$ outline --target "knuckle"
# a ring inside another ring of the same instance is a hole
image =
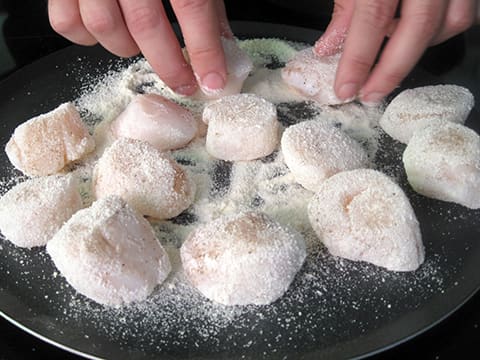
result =
[[[436,33],[438,31],[439,23],[435,17],[431,16],[431,14],[428,10],[426,11],[419,12],[413,15],[410,19],[411,23],[415,26],[423,38],[432,38]]]
[[[196,13],[202,11],[210,2],[210,0],[172,0],[172,3],[178,12],[187,13]]]
[[[92,33],[97,34],[107,34],[112,33],[115,29],[115,22],[108,16],[98,13],[86,17],[84,20],[84,24],[87,29]]]
[[[366,74],[370,72],[372,65],[372,63],[365,58],[362,57],[357,55],[358,56],[354,56],[349,59],[349,67],[351,71],[359,74]]]
[[[71,16],[73,15],[66,17],[60,17],[54,16],[50,17],[50,23],[52,27],[57,33],[64,34],[73,31],[79,27],[81,23],[81,20],[79,16]]]
[[[129,29],[134,33],[143,33],[157,26],[160,20],[160,16],[159,12],[155,9],[148,7],[138,7],[132,9],[128,11],[127,22]]]
[[[195,61],[206,61],[219,58],[222,54],[221,50],[213,47],[200,47],[196,48],[190,49],[188,51],[189,57]]]
[[[363,17],[365,21],[374,27],[384,29],[388,27],[392,20],[394,15],[395,10],[395,6],[394,2],[378,0],[365,0],[357,3],[360,5],[359,12]]]
[[[459,33],[463,32],[468,29],[474,24],[475,20],[474,14],[453,14],[448,16],[446,20],[446,26],[447,30],[455,35]]]

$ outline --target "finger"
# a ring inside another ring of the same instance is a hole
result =
[[[226,63],[220,38],[220,34],[219,19],[217,15],[216,0],[172,0],[171,3],[180,25],[191,62],[196,77],[203,91],[207,93],[214,93],[224,88],[227,77]]]
[[[443,21],[447,4],[447,0],[426,0],[422,1],[412,0],[404,0],[402,4],[402,11],[401,18],[396,29],[385,48],[379,61],[361,92],[361,100],[367,103],[377,103],[394,89],[406,76],[412,69],[418,61],[436,33]]]
[[[220,29],[220,33],[223,37],[228,38],[233,38],[234,35],[232,31],[229,23],[225,6],[223,0],[215,0],[216,8],[219,24]]]
[[[351,24],[342,56],[340,60],[336,75],[335,86],[335,92],[340,99],[348,99],[354,97],[358,92],[366,80],[388,30],[388,28],[394,16],[398,1],[394,0],[385,1],[379,0],[357,0],[355,4],[355,8]]]
[[[96,39],[88,32],[81,19],[78,0],[48,0],[48,6],[49,20],[52,27],[55,31],[72,42],[82,45],[93,45],[97,43]]]
[[[350,25],[355,6],[355,2],[351,0],[337,0],[335,3],[331,21],[324,33],[315,44],[314,47],[315,52],[320,56],[331,56],[343,50],[343,45],[346,38],[348,29]]]
[[[127,57],[137,54],[139,51],[138,47],[129,33],[124,22],[119,6],[115,0],[105,0],[101,1],[93,0],[82,0],[79,7],[82,18],[86,28],[100,43],[104,47],[111,52],[117,55]]]
[[[184,57],[176,35],[173,31],[161,2],[157,0],[139,0],[135,1],[127,0],[119,0],[121,9],[130,33],[144,55],[154,70],[159,76],[171,89],[180,94],[185,95],[192,95],[196,90],[196,83],[191,69]]]
[[[445,19],[441,31],[432,39],[431,46],[445,41],[450,38],[463,32],[472,26],[475,22],[477,7],[477,0],[450,0],[446,13]]]

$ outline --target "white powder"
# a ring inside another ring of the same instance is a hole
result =
[[[31,308],[50,308],[56,322],[76,335],[79,323],[88,338],[106,338],[126,351],[148,354],[230,354],[238,356],[256,357],[275,354],[284,355],[298,350],[325,349],[331,345],[362,335],[417,308],[449,288],[464,260],[456,258],[454,264],[445,256],[443,247],[433,252],[428,242],[426,261],[418,271],[411,273],[394,273],[361,262],[357,263],[332,257],[320,243],[314,234],[307,217],[307,203],[314,194],[296,183],[284,162],[282,153],[277,151],[267,157],[254,161],[229,163],[212,159],[205,150],[205,138],[197,138],[186,148],[172,151],[171,155],[189,172],[197,188],[194,203],[188,210],[173,220],[152,222],[157,236],[168,252],[173,268],[165,283],[144,301],[119,308],[105,308],[76,293],[56,271],[43,250],[29,252],[5,242],[0,249],[0,256],[14,260],[0,263],[0,272],[14,276],[19,287],[32,297]],[[198,225],[226,215],[250,210],[262,211],[283,225],[291,226],[302,234],[307,242],[307,260],[285,295],[273,304],[266,306],[225,307],[205,299],[186,280],[181,268],[178,249],[187,235]],[[400,177],[402,166],[392,165],[390,159],[398,163],[402,149],[382,140],[377,125],[382,109],[370,109],[354,103],[335,107],[318,107],[310,103],[288,103],[299,98],[295,95],[286,96],[279,76],[268,77],[269,85],[262,87],[261,83],[265,78],[256,74],[265,71],[264,65],[288,61],[302,45],[296,47],[280,40],[256,39],[239,43],[241,47],[249,53],[257,67],[251,77],[255,92],[276,104],[280,122],[286,127],[302,120],[324,118],[338,126],[365,146],[372,160],[378,161],[377,166],[395,177]],[[126,106],[135,94],[141,92],[159,93],[199,114],[205,104],[176,96],[159,79],[144,60],[139,60],[120,71],[113,71],[98,79],[88,79],[84,92],[75,102],[104,142],[84,165],[76,168],[74,173],[82,179],[85,202],[89,203],[91,195],[88,189],[92,169],[101,153],[109,144],[108,125]],[[456,209],[446,217],[462,217],[464,224],[479,220],[463,209]],[[14,174],[2,182],[2,189],[17,181]],[[424,200],[412,194],[412,200],[417,207]],[[451,235],[439,234],[447,242]]]

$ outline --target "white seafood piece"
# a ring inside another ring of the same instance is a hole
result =
[[[239,94],[225,97],[207,105],[203,112],[203,121],[209,124],[206,139],[206,148],[209,154],[219,159],[235,161],[240,160],[251,160],[270,155],[276,148],[279,141],[279,125],[275,105],[253,94]]]
[[[82,208],[82,203],[77,180],[72,176],[62,176],[52,175],[52,176],[30,179],[15,186],[0,198],[0,229],[4,236],[17,246],[28,248],[45,245],[69,218],[78,210]]]
[[[6,146],[5,150],[11,162],[18,169],[29,176],[42,176],[57,173],[63,169],[69,163],[79,159],[93,150],[95,146],[94,142],[73,103],[64,103],[52,111],[33,118],[18,126]]]
[[[113,134],[117,137],[124,137],[137,139],[145,141],[154,146],[161,151],[171,150],[181,148],[190,142],[194,137],[197,132],[198,126],[197,121],[190,111],[171,101],[158,94],[142,94],[136,96],[129,104],[123,112],[112,122],[111,126]]]
[[[393,99],[387,107],[380,120],[380,125],[385,132],[393,138],[403,143],[407,144],[415,131],[423,128],[433,122],[448,121],[463,124],[467,118],[474,105],[474,98],[471,92],[467,89],[463,87],[455,85],[436,85],[434,86],[427,86],[404,90]]]
[[[480,208],[480,137],[472,130],[462,125],[444,121],[445,122],[436,122],[414,133],[403,155],[403,161],[409,182],[415,191],[428,197],[461,204],[469,208],[476,209]]]
[[[301,122],[287,128],[284,132],[281,141],[281,147],[285,162],[295,178],[295,180],[308,190],[316,191],[321,183],[327,178],[339,172],[359,168],[367,167],[368,163],[368,157],[361,145],[335,126],[326,122],[315,120]]]
[[[414,271],[424,262],[424,251],[419,224],[408,199],[400,187],[387,176],[377,171],[369,169],[358,169],[336,174],[323,182],[309,204],[308,209],[309,220],[315,232],[328,249],[332,255],[356,261],[364,261],[394,271]]]
[[[227,74],[226,85],[222,90],[210,89],[203,87],[201,87],[194,97],[200,100],[211,100],[220,98],[226,96],[240,93],[245,80],[253,69],[253,63],[248,54],[239,47],[236,39],[221,37],[221,41],[224,53],[227,70]]]
[[[338,54],[327,57],[321,57],[316,54],[311,46],[297,53],[293,59],[289,61],[282,70],[282,78],[290,87],[304,96],[322,105],[334,105],[352,101],[354,99],[348,99],[344,101],[340,100],[336,95],[334,91],[334,86],[335,76],[341,54]]]
[[[111,196],[94,202],[91,207],[77,212],[57,233],[47,245],[47,251],[58,269],[72,287],[80,293],[99,303],[107,305],[120,305],[144,300],[153,290],[157,285],[163,283],[172,268],[167,254],[156,238],[150,224],[119,197]]]
[[[99,160],[94,170],[92,182],[94,193],[97,199],[112,195],[119,195],[141,214],[160,219],[168,219],[176,216],[190,206],[193,201],[195,192],[195,185],[183,169],[166,154],[161,152],[146,142],[134,139],[120,138],[115,141],[105,152]]]
[[[288,288],[295,275],[300,269],[306,256],[306,247],[302,236],[294,230],[284,227],[262,213],[249,212],[220,218],[197,228],[190,234],[182,246],[180,251],[183,267],[190,282],[205,296],[211,300],[227,305],[268,304],[282,296]]]

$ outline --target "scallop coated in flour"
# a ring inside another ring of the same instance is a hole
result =
[[[338,64],[341,54],[338,54],[327,57],[319,57],[311,46],[299,52],[286,64],[281,73],[283,81],[296,91],[308,98],[322,105],[334,105],[349,102],[353,99],[348,99],[344,101],[340,100],[335,94],[334,87],[335,76]]]
[[[427,86],[404,90],[393,99],[386,109],[380,120],[380,125],[385,132],[395,139],[403,143],[408,144],[413,134],[417,131],[434,122],[447,121],[463,124],[466,120],[474,105],[474,98],[471,92],[467,89],[463,87],[455,85],[436,85],[434,86]]]
[[[171,267],[167,254],[156,238],[150,224],[138,213],[131,208],[120,197],[112,196],[94,202],[91,207],[77,212],[60,230],[47,245],[47,251],[58,269],[72,287],[82,294],[101,304],[110,305],[120,305],[143,300],[152,292],[156,285],[161,284],[169,274]]]
[[[289,127],[284,132],[281,141],[281,147],[285,162],[288,167],[294,176],[296,181],[308,190],[316,191],[321,183],[327,178],[339,172],[368,166],[368,157],[361,145],[342,131],[331,124],[323,121],[315,120],[301,122]]]
[[[17,246],[28,248],[45,245],[69,218],[83,206],[77,181],[72,175],[64,176],[52,175],[52,176],[30,179],[15,186],[0,198],[0,229],[4,236]]]
[[[365,261],[392,271],[414,271],[424,262],[424,251],[419,224],[408,199],[400,187],[387,176],[378,171],[367,169],[357,169],[336,174],[323,182],[309,204],[308,209],[308,214],[311,225],[319,238],[333,255],[356,261]]]
[[[161,151],[171,150],[180,148],[186,145],[195,137],[198,127],[197,121],[190,111],[157,94],[140,94],[135,97],[121,114],[112,122],[111,126],[113,134],[117,137],[126,137],[146,141]]]
[[[92,182],[94,194],[97,199],[112,195],[119,195],[141,214],[160,219],[168,219],[178,215],[192,204],[195,193],[195,185],[185,170],[166,154],[161,152],[146,142],[134,139],[120,138],[113,143],[105,152],[99,160],[94,170]]]
[[[403,155],[403,161],[409,182],[415,191],[432,198],[458,203],[473,209],[480,209],[480,136],[470,129],[462,125],[444,121],[430,125],[414,133]]]
[[[288,288],[295,275],[300,269],[306,257],[306,247],[302,236],[294,230],[284,227],[264,214],[256,212],[248,212],[219,218],[213,221],[198,227],[188,236],[180,250],[183,267],[190,282],[205,296],[211,300],[227,305],[268,304],[282,296]]]
[[[275,106],[262,98],[252,94],[239,94],[225,97],[207,105],[203,112],[202,118],[208,125],[206,140],[206,148],[209,154],[219,159],[235,161],[257,159],[271,154],[276,148],[278,144],[280,127]]]
[[[95,143],[82,121],[78,112],[72,103],[65,103],[51,111],[33,118],[18,126],[6,146],[5,150],[12,164],[25,174],[32,176],[43,176],[58,173],[68,164],[83,157],[94,149]]]

